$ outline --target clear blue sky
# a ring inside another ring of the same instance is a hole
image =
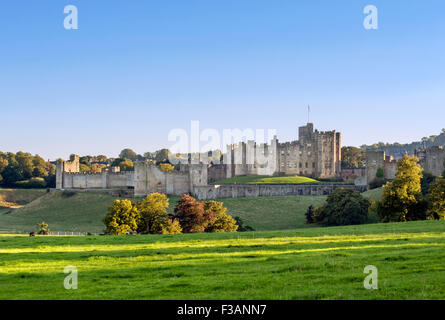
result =
[[[407,1],[369,0],[365,1],[227,0],[106,1],[96,0],[2,0],[0,4],[0,151],[25,151],[39,154],[46,158],[67,158],[70,153],[116,155],[126,146],[140,153],[168,146],[167,134],[173,128],[189,129],[191,120],[199,120],[202,128],[277,128],[279,141],[295,140],[298,127],[307,121],[306,105],[311,104],[311,121],[321,130],[334,129],[343,133],[343,145],[362,145],[380,141],[405,143],[438,133],[445,125],[445,0]],[[363,29],[363,7],[373,3],[379,10],[379,30]],[[79,11],[79,29],[68,31],[63,28],[64,5],[75,4]]]

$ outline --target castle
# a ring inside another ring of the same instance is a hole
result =
[[[224,164],[209,167],[209,181],[211,182],[226,178],[238,176],[254,176],[258,175],[271,176],[297,175],[315,178],[332,178],[339,177],[341,173],[341,133],[334,131],[322,132],[315,130],[312,123],[309,123],[305,126],[299,127],[299,139],[291,142],[280,143],[276,137],[272,139],[270,144],[258,144],[254,141],[249,141],[227,146],[227,152],[224,156]]]
[[[311,122],[299,128],[299,139],[291,142],[280,143],[275,136],[269,144],[258,144],[253,141],[249,141],[227,146],[227,152],[223,155],[224,163],[215,165],[201,163],[197,164],[180,164],[179,169],[168,172],[161,171],[155,164],[140,162],[135,162],[134,171],[119,172],[118,168],[108,168],[99,173],[80,173],[79,156],[72,156],[69,161],[59,161],[56,166],[56,189],[95,190],[106,190],[113,194],[131,193],[135,196],[142,196],[154,192],[160,192],[172,195],[178,195],[186,193],[197,194],[204,198],[242,194],[257,193],[275,194],[273,190],[259,189],[254,192],[251,185],[245,190],[238,186],[235,192],[233,188],[229,190],[229,186],[209,186],[208,183],[222,179],[238,176],[248,176],[263,175],[267,176],[282,175],[299,175],[317,178],[328,178],[339,177],[341,172],[341,133],[334,131],[322,132],[315,130]],[[317,191],[312,190],[306,191],[300,188],[277,191],[277,195],[287,192],[302,194],[318,192],[326,193],[326,189],[321,188]]]

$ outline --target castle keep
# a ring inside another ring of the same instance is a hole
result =
[[[306,176],[316,178],[330,178],[339,177],[341,173],[341,133],[334,131],[322,132],[315,130],[312,123],[309,123],[305,126],[299,127],[299,139],[291,142],[280,143],[276,137],[272,139],[270,144],[258,144],[253,141],[242,142],[238,144],[227,146],[227,152],[224,156],[224,165],[218,165],[209,168],[209,181],[215,181],[236,176],[248,176],[263,175],[267,176],[280,175],[295,175]]]

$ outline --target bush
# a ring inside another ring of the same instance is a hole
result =
[[[163,224],[161,233],[164,234],[178,234],[182,233],[182,229],[178,220],[168,217],[170,218],[167,218],[164,224]]]
[[[239,229],[235,219],[226,213],[227,208],[223,207],[223,202],[211,201],[206,201],[204,205],[204,210],[209,214],[213,213],[215,215],[215,219],[208,225],[205,231],[208,232],[235,232]]]
[[[371,203],[361,195],[358,191],[340,188],[333,191],[327,198],[327,202],[324,206],[320,207],[315,210],[314,219],[315,222],[331,226],[336,225],[353,225],[367,223],[368,210]]]
[[[422,195],[426,196],[428,193],[430,189],[431,184],[435,181],[436,177],[430,173],[424,171],[423,173],[423,177],[422,177],[420,182]]]
[[[383,178],[377,178],[376,176],[376,178],[372,180],[369,184],[369,188],[372,189],[374,189],[382,187],[386,182],[387,181]]]
[[[184,233],[201,233],[205,231],[207,227],[215,221],[216,217],[214,213],[210,211],[206,212],[204,208],[204,202],[199,202],[193,197],[187,194],[183,194],[174,210],[175,214],[175,218],[179,221]]]
[[[307,210],[305,214],[306,218],[306,222],[307,224],[311,224],[314,223],[313,216],[314,218],[314,207],[311,205],[310,205]]]
[[[161,163],[159,166],[160,170],[167,173],[172,171],[176,168],[174,166],[168,163]]]
[[[383,179],[384,177],[384,169],[382,167],[378,167],[376,173],[376,178],[378,178]]]
[[[244,225],[244,221],[239,217],[234,217],[235,220],[238,226],[238,232],[243,232],[254,231],[256,230],[252,227],[248,225]]]
[[[43,221],[41,223],[37,224],[37,225],[39,229],[38,234],[43,235],[49,235],[50,230],[49,229],[48,224]]]
[[[431,186],[429,196],[429,206],[430,208],[428,212],[430,219],[441,220],[445,219],[445,178],[437,178],[435,182]]]
[[[115,200],[114,204],[108,208],[108,212],[103,221],[106,226],[106,230],[108,234],[117,235],[122,235],[132,231],[136,231],[138,228],[138,224],[140,220],[140,214],[137,208],[133,204],[130,200]]]
[[[15,182],[15,186],[19,188],[33,189],[36,188],[44,188],[48,185],[47,184],[44,178],[35,177],[27,180],[24,180]]]

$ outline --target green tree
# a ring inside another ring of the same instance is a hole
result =
[[[231,216],[226,213],[227,209],[223,206],[223,202],[213,201],[206,201],[204,204],[204,211],[210,216],[213,212],[214,218],[209,224],[205,230],[207,232],[235,232],[239,229],[235,219]]]
[[[406,155],[397,163],[397,172],[395,178],[392,182],[388,182],[384,187],[382,198],[378,205],[378,215],[382,222],[397,222],[417,220],[421,220],[426,219],[426,208],[424,199],[422,198],[421,187],[422,169],[418,163],[418,158]]]
[[[376,173],[376,178],[378,178],[383,179],[384,177],[384,169],[382,167],[378,167]]]
[[[134,166],[133,161],[127,158],[117,158],[112,162],[112,166],[118,166],[120,167],[120,171],[134,171]]]
[[[435,181],[436,177],[432,174],[428,172],[423,171],[423,175],[421,179],[421,189],[422,195],[426,196],[428,193],[430,189],[431,184]]]
[[[432,184],[430,189],[429,198],[429,214],[430,218],[438,220],[445,220],[445,178],[437,178]]]
[[[126,232],[136,231],[138,228],[138,224],[140,220],[140,214],[136,206],[129,200],[125,199],[126,200],[115,200],[112,206],[109,207],[107,214],[103,219],[104,225],[105,223],[107,233],[114,235],[120,235],[128,233]]]
[[[307,210],[305,214],[306,219],[306,223],[309,224],[311,224],[315,221],[313,220],[314,214],[314,207],[311,205],[310,205]]]
[[[132,149],[126,148],[121,151],[119,155],[119,158],[125,159],[125,158],[129,159],[133,161],[137,160],[137,154]]]
[[[349,189],[339,188],[331,193],[328,197],[325,205],[316,209],[313,218],[315,222],[331,226],[336,225],[353,225],[366,223],[370,202],[357,191]]]
[[[351,146],[346,146],[341,148],[342,155],[342,159],[341,163],[343,168],[354,168],[363,167],[365,166],[366,158],[366,154],[364,150],[363,149]]]
[[[141,216],[140,222],[138,226],[138,231],[144,233],[160,234],[165,233],[171,233],[168,231],[175,231],[176,234],[179,229],[175,228],[176,222],[169,217],[167,210],[169,206],[169,201],[168,197],[164,194],[160,193],[152,193],[145,198],[141,201],[136,204]]]
[[[37,224],[37,225],[39,229],[38,234],[43,235],[49,235],[50,230],[49,229],[48,224],[43,221],[41,223]]]

